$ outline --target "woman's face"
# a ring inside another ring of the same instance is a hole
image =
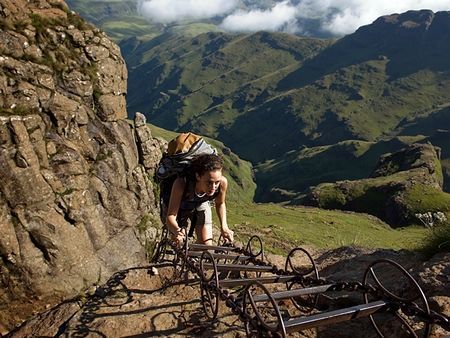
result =
[[[222,175],[222,170],[218,169],[219,170],[215,170],[207,172],[200,176],[197,173],[196,176],[197,180],[196,185],[196,192],[199,193],[205,193],[209,196],[211,196],[215,193],[219,186],[221,181]]]

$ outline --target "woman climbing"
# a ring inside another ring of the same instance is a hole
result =
[[[226,177],[222,175],[223,167],[223,162],[220,156],[213,154],[208,155],[200,155],[193,159],[189,169],[189,173],[185,176],[176,178],[173,184],[167,209],[166,224],[173,240],[178,243],[182,242],[187,234],[188,221],[190,221],[192,227],[195,227],[197,243],[203,244],[212,245],[212,214],[210,205],[210,201],[214,201],[215,207],[219,220],[221,228],[221,233],[225,240],[232,242],[234,233],[229,228],[227,223],[226,206],[225,202],[228,183]]]

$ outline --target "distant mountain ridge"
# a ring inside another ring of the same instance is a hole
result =
[[[194,36],[204,32],[225,31],[221,24],[231,12],[222,12],[210,18],[206,13],[204,18],[191,18],[184,13],[178,12],[179,16],[173,15],[175,21],[169,21],[163,23],[145,9],[145,1],[139,0],[68,0],[68,5],[85,19],[108,33],[111,38],[117,42],[127,38],[135,36],[142,40],[147,40],[156,36],[167,33],[179,35],[189,35]],[[296,19],[298,26],[294,29],[303,32],[308,36],[322,37],[330,37],[335,35],[323,29],[321,19],[316,17],[308,18],[297,15]],[[234,13],[241,11],[247,13],[251,11],[269,11],[285,0],[236,0],[233,9]],[[277,29],[283,31],[288,28],[286,23]],[[292,25],[289,30],[292,31]]]
[[[130,111],[140,110],[149,116],[149,120],[168,129],[193,129],[201,133],[216,137],[220,129],[234,126],[238,117],[273,95],[276,83],[306,59],[325,47],[329,42],[316,39],[307,39],[281,33],[271,33],[261,32],[248,35],[231,35],[223,33],[206,33],[192,39],[184,37],[176,37],[165,41],[148,50],[144,47],[140,65],[130,68],[128,107]],[[134,60],[135,53],[126,51],[126,41],[121,43],[125,59]]]
[[[295,88],[303,86],[339,69],[377,59],[388,59],[389,63],[385,71],[390,81],[412,74],[427,68],[440,71],[449,70],[450,60],[445,56],[450,50],[449,40],[450,28],[450,12],[440,12],[434,13],[428,9],[420,11],[411,11],[401,14],[396,14],[380,17],[370,25],[362,26],[354,33],[346,36],[339,40],[331,47],[296,72],[292,74],[279,86],[284,89]],[[300,79],[300,82],[289,83],[290,78],[294,81]]]

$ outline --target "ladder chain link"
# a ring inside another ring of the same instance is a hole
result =
[[[417,305],[417,304],[413,302],[411,303],[401,303],[400,308],[407,316],[415,316],[419,318],[424,322],[431,324],[435,324],[441,326],[445,330],[450,332],[450,321],[449,317],[441,313],[436,312],[432,310],[428,313]]]
[[[341,281],[337,282],[333,282],[332,285],[329,290],[332,291],[342,291],[359,292],[366,293],[378,296],[382,295],[382,291],[381,289],[369,284],[363,284],[362,282],[358,281]]]
[[[444,314],[435,312],[436,311],[431,310],[430,312],[430,316],[431,324],[436,324],[440,326],[445,330],[450,332],[450,318]]]

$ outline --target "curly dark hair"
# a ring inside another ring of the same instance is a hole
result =
[[[222,158],[218,155],[214,154],[205,154],[203,155],[199,155],[194,158],[191,163],[190,170],[193,175],[197,174],[201,176],[207,172],[217,170],[223,170],[223,162]]]

